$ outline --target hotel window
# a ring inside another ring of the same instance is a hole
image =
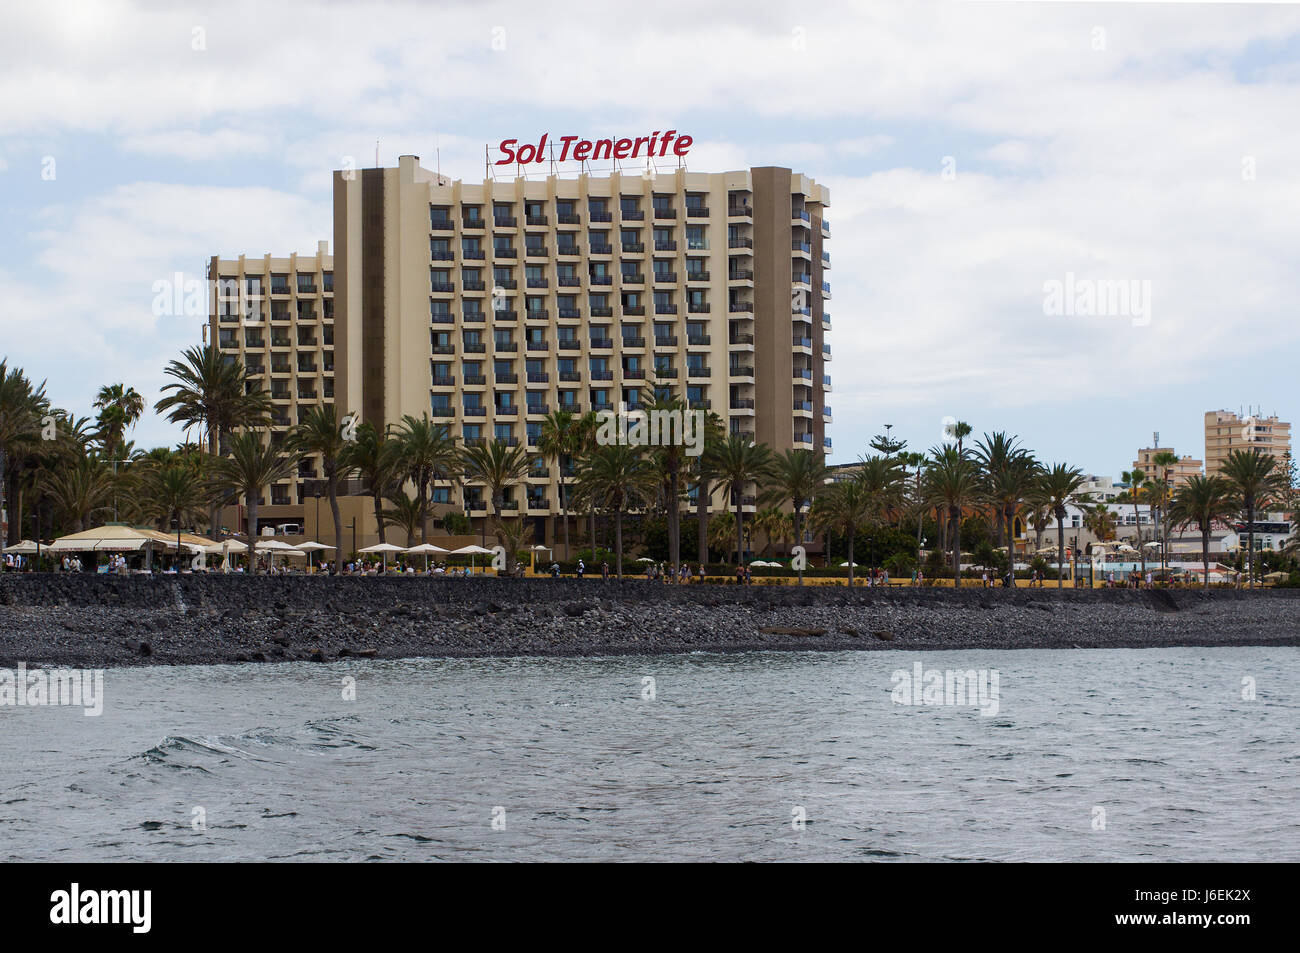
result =
[[[707,291],[701,289],[692,289],[687,292],[689,309],[701,312],[705,309]]]
[[[639,326],[635,324],[624,323],[620,325],[621,336],[624,341],[637,338],[639,335],[640,330]]]
[[[514,250],[514,240],[512,235],[506,234],[494,234],[492,239],[494,252],[497,253],[505,252]]]
[[[545,218],[545,206],[544,202],[532,200],[534,201],[525,201],[524,205],[526,217],[532,219]]]
[[[545,266],[539,265],[525,265],[525,272],[526,283],[528,287],[546,287],[545,270]]]
[[[525,362],[525,372],[529,375],[545,373],[545,362],[540,359],[527,359]],[[535,330],[540,332],[543,329],[529,329],[529,335]],[[542,392],[529,392],[530,395],[534,393],[540,394]],[[529,340],[533,340],[530,335]]]
[[[588,202],[589,215],[593,221],[607,221],[607,217],[609,213],[608,200],[603,198],[590,198]]]
[[[464,253],[482,256],[482,246],[481,239],[477,237],[469,237],[467,236],[462,238],[462,248]]]
[[[462,430],[464,442],[479,442],[482,438],[482,425],[465,423]],[[467,494],[474,493],[474,499],[477,499],[477,488],[467,489]]]
[[[635,245],[640,242],[640,231],[637,229],[625,229],[620,230],[620,241],[624,246]]]
[[[590,272],[591,276],[601,278],[609,276],[609,267],[607,262],[590,262]]]
[[[287,274],[271,275],[271,294],[288,294],[290,291]]]
[[[462,302],[462,314],[467,318],[476,318],[481,319],[483,314],[481,301],[477,299],[469,299]]]
[[[437,319],[439,317],[450,317],[450,302],[446,300],[431,300],[430,305],[431,318]]]
[[[693,404],[704,400],[704,387],[697,385],[689,385],[686,390],[686,398],[689,404]]]
[[[574,408],[577,404],[577,396],[578,392],[575,390],[560,390],[558,393],[558,401],[561,408]]]
[[[686,271],[688,275],[701,275],[705,271],[704,266],[707,259],[699,258],[686,258]]]
[[[626,196],[620,196],[620,210],[625,213],[638,211],[640,207],[640,196]]]
[[[672,400],[672,392],[671,387],[663,386],[664,387],[657,386],[653,389],[656,402],[662,403],[666,403]]]
[[[609,371],[608,359],[604,357],[593,357],[589,359],[590,361],[590,370],[594,376]]]
[[[656,322],[654,326],[654,336],[657,342],[662,341],[667,341],[671,340],[673,328],[673,324]]]
[[[483,407],[481,395],[477,392],[471,393],[462,394],[463,400],[463,407],[468,408],[477,409]]]
[[[636,261],[625,261],[620,261],[620,269],[621,273],[625,278],[629,276],[634,276],[638,274],[640,269],[640,263]],[[592,267],[595,267],[594,262]]]
[[[452,260],[454,256],[450,246],[450,239],[439,238],[430,240],[430,252],[431,260]]]
[[[672,260],[657,258],[653,260],[653,268],[655,276],[665,276],[671,273]]]
[[[544,343],[546,339],[546,329],[541,327],[530,327],[525,330],[525,341],[529,343]]]
[[[450,269],[442,268],[430,268],[431,291],[452,291],[454,288],[451,281],[451,273]]]
[[[636,388],[624,388],[622,391],[622,399],[624,403],[630,410],[640,406],[640,391]]]
[[[701,369],[706,367],[706,354],[700,353],[689,353],[687,356],[687,367],[693,369]]]
[[[557,217],[560,222],[571,222],[576,213],[576,201],[572,199],[557,199],[556,203]]]
[[[571,263],[557,263],[556,268],[560,286],[577,286],[579,283],[575,265]]]
[[[706,237],[706,227],[698,225],[688,225],[685,230],[686,234],[687,250],[708,250],[708,243]]]
[[[601,389],[593,389],[591,392],[593,409],[598,409],[607,408],[611,405],[609,400],[610,390],[602,387]]]
[[[557,248],[562,251],[572,254],[579,254],[580,250],[576,240],[576,233],[572,232],[561,232],[557,234]]]
[[[621,294],[623,310],[643,307],[643,300],[641,292],[625,292]]]
[[[431,339],[433,348],[446,348],[451,347],[451,332],[431,332]]]
[[[546,307],[545,309],[546,298],[542,296],[531,295],[525,297],[525,303],[527,314],[531,316],[546,317]]]
[[[530,251],[542,251],[545,247],[545,233],[535,232],[531,232],[525,234],[525,240],[526,248]]]
[[[494,425],[494,438],[508,443],[514,439],[514,428],[512,424],[499,423]]]
[[[481,347],[483,343],[482,332],[478,330],[463,330],[463,342],[468,350],[469,347]]]
[[[512,332],[510,329],[494,329],[493,334],[494,344],[498,346],[508,346],[513,343]]]
[[[463,219],[466,224],[482,224],[482,207],[478,205],[466,205],[462,207]]]
[[[218,297],[226,297],[237,296],[238,290],[238,279],[234,277],[221,277],[217,279],[218,293]]]
[[[513,267],[509,266],[495,266],[493,269],[493,280],[495,286],[505,288],[514,288]]]
[[[557,311],[559,317],[568,318],[576,318],[580,316],[579,314],[576,296],[571,294],[557,296]]]
[[[430,488],[430,499],[433,504],[446,504],[450,503],[450,487],[435,487]]]
[[[495,394],[496,407],[499,409],[510,409],[516,406],[513,393],[509,391],[500,391]]]
[[[593,254],[609,254],[612,250],[609,245],[610,235],[609,231],[605,230],[591,231],[589,234],[590,247]]]
[[[435,413],[440,411],[446,412],[451,410],[450,395],[443,393],[431,394],[431,408]]]
[[[653,296],[655,307],[657,313],[673,313],[668,309],[672,309],[672,296],[670,292],[664,291],[656,291]]]
[[[512,219],[513,207],[511,203],[493,202],[493,216],[498,224],[503,224],[508,222]]]
[[[672,359],[671,355],[660,354],[654,356],[654,369],[656,373],[666,370],[671,370],[672,366]]]
[[[556,328],[557,334],[557,339],[561,342],[569,342],[578,340],[576,334],[576,329],[571,326],[560,326]]]
[[[333,284],[333,273],[330,271],[325,271],[322,275],[322,290],[327,293],[332,293],[334,289]]]
[[[244,280],[245,282],[245,290],[248,295],[257,296],[262,295],[262,280],[261,276],[246,276]]]
[[[652,198],[653,209],[656,213],[672,211],[672,196],[656,194]]]
[[[540,440],[542,431],[542,424],[535,422],[528,422],[526,426],[527,442],[529,446],[537,446]]]
[[[606,293],[591,293],[589,296],[589,306],[593,309],[605,309],[609,307],[609,295]]]
[[[685,202],[687,210],[700,210],[704,208],[705,196],[700,193],[688,193],[685,198]]]
[[[451,375],[451,364],[446,362],[431,362],[432,373],[432,377],[435,381],[448,379]]]
[[[557,369],[560,374],[569,374],[576,373],[576,360],[572,358],[561,358],[557,360]]]
[[[430,223],[432,227],[447,227],[452,225],[449,213],[450,209],[446,206],[431,206],[430,211]]]

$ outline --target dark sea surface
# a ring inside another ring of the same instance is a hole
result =
[[[0,707],[0,857],[6,860],[251,860],[304,861],[429,860],[1300,861],[1300,650],[1271,648],[1148,650],[774,653],[573,659],[503,659],[301,663],[108,670],[104,715],[86,718],[79,707]],[[892,675],[920,662],[926,670],[997,670],[997,714],[985,715],[971,705],[911,706],[894,703]],[[344,678],[355,677],[355,700],[344,700]],[[1253,679],[1256,697],[1243,699],[1243,679]]]

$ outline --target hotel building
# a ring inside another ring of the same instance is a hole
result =
[[[222,353],[242,361],[252,382],[269,392],[272,405],[271,440],[279,443],[313,406],[335,401],[335,313],[333,257],[328,253],[328,242],[321,241],[315,255],[212,258],[209,264],[210,309],[208,340],[215,342]],[[305,501],[319,491],[320,460],[309,458],[301,462],[295,475],[266,488],[258,519],[262,525],[302,524]],[[229,514],[223,514],[223,525],[236,529],[236,520]]]
[[[1220,472],[1223,462],[1231,451],[1255,448],[1272,455],[1281,463],[1290,452],[1290,424],[1279,420],[1276,415],[1268,417],[1250,415],[1243,417],[1229,411],[1221,410],[1206,413],[1204,418],[1206,473],[1212,475]]]
[[[416,156],[402,156],[397,167],[337,172],[334,176],[334,238],[338,352],[335,384],[340,409],[380,426],[429,412],[461,440],[497,439],[534,447],[546,413],[559,409],[578,413],[640,404],[647,386],[663,386],[692,406],[716,413],[728,432],[749,436],[775,449],[806,448],[829,453],[829,313],[828,190],[800,173],[769,167],[713,174],[675,170],[654,175],[632,172],[461,182],[422,169]],[[540,465],[525,487],[517,487],[507,507],[538,520],[536,538],[553,539],[543,526],[560,513],[558,472]],[[486,508],[481,489],[470,486],[463,501],[452,491],[441,500],[480,515]]]
[[[1148,480],[1157,480],[1163,477],[1166,469],[1152,462],[1158,454],[1167,453],[1177,455],[1173,448],[1154,446],[1149,448],[1142,448],[1137,453],[1137,458],[1133,463],[1133,468],[1142,470]],[[1171,486],[1177,487],[1186,483],[1191,476],[1202,475],[1202,461],[1185,455],[1167,467]]]

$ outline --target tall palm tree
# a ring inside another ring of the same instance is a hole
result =
[[[623,519],[626,511],[646,504],[653,498],[663,472],[642,452],[642,448],[616,444],[597,447],[583,458],[578,483],[579,492],[585,497],[602,500],[602,506],[613,512],[615,524],[615,566],[617,578],[623,579]]]
[[[427,412],[420,418],[405,414],[395,433],[402,446],[402,456],[406,474],[415,484],[421,509],[421,543],[427,543],[429,491],[433,480],[451,479],[458,458],[455,439],[451,435],[447,425],[433,422]]]
[[[1153,455],[1151,462],[1159,474],[1157,484],[1159,492],[1161,520],[1160,532],[1161,550],[1161,569],[1166,568],[1169,530],[1168,512],[1172,488],[1171,479],[1172,467],[1179,462],[1177,455],[1166,450]]]
[[[172,380],[160,389],[166,395],[155,404],[155,413],[166,415],[170,422],[183,424],[186,428],[199,427],[206,439],[209,456],[215,457],[220,453],[224,439],[237,429],[259,429],[267,426],[272,405],[269,394],[258,381],[249,378],[245,366],[232,356],[224,355],[212,343],[187,349],[180,360],[170,360],[163,373]],[[210,530],[213,540],[219,536],[217,513],[222,501],[218,498],[212,502],[210,516]]]
[[[6,358],[0,360],[0,509],[7,509],[9,520],[9,535],[16,544],[21,534],[22,511],[21,502],[15,495],[21,465],[26,455],[40,443],[43,416],[49,411],[49,402],[45,395],[45,385],[34,386],[19,367],[10,367]],[[0,536],[0,556],[9,540]]]
[[[904,451],[899,458],[902,466],[913,471],[914,484],[911,488],[911,504],[916,511],[917,522],[916,537],[916,542],[918,553],[922,545],[922,532],[923,516],[926,509],[922,491],[922,483],[927,457],[922,453],[915,451]]]
[[[337,417],[334,403],[314,406],[289,433],[286,443],[287,448],[298,453],[301,457],[320,456],[335,533],[335,553],[342,554],[343,531],[338,500],[340,481],[345,479],[353,471],[348,459],[350,442],[343,437],[343,424]],[[333,563],[332,574],[337,574],[339,562],[336,558]]]
[[[715,412],[708,412],[705,418],[705,429],[700,453],[689,460],[690,474],[695,486],[696,523],[697,535],[697,554],[699,563],[704,564],[709,561],[710,537],[709,525],[710,519],[709,511],[712,498],[712,486],[716,475],[712,467],[715,449],[724,437],[721,418]]]
[[[474,442],[460,449],[459,458],[466,482],[480,482],[485,485],[493,506],[494,533],[500,545],[505,546],[505,536],[501,525],[505,491],[509,487],[524,481],[532,465],[530,454],[521,445],[511,446],[504,440],[497,439],[490,442]],[[506,573],[514,571],[514,552],[506,549]]]
[[[955,586],[961,587],[961,520],[964,510],[979,498],[978,474],[974,463],[955,445],[931,448],[931,456],[923,481],[923,494],[928,505],[938,508],[947,518],[948,523],[954,530],[951,536],[952,556]]]
[[[570,559],[569,496],[567,486],[566,467],[579,450],[579,418],[569,411],[557,410],[549,412],[543,420],[537,445],[539,453],[548,464],[553,463],[557,466],[563,530],[565,561]]]
[[[873,504],[867,484],[858,474],[850,479],[832,484],[819,494],[814,503],[813,518],[820,532],[835,532],[845,536],[847,544],[849,587],[854,586],[854,549],[856,532],[866,523],[872,512]],[[828,550],[827,557],[829,563],[830,555]]]
[[[121,382],[101,387],[94,401],[94,406],[99,412],[101,443],[106,454],[111,456],[114,448],[122,442],[126,430],[132,428],[141,417],[146,406],[145,399],[132,387],[128,387]]]
[[[386,535],[387,524],[383,515],[383,501],[391,493],[395,492],[402,473],[403,462],[402,457],[403,447],[400,441],[392,438],[388,427],[382,432],[367,420],[357,426],[354,440],[345,447],[341,459],[342,463],[357,474],[366,491],[372,498],[376,522],[381,543],[387,542]]]
[[[1230,452],[1220,467],[1220,474],[1231,483],[1247,524],[1247,568],[1248,586],[1254,587],[1254,563],[1253,528],[1255,513],[1260,506],[1266,505],[1271,498],[1284,490],[1286,482],[1285,474],[1277,467],[1277,458],[1254,447],[1249,450],[1234,450]]]
[[[262,431],[250,429],[232,435],[228,442],[229,455],[217,458],[211,468],[212,484],[217,491],[232,494],[243,494],[246,498],[248,543],[247,552],[251,572],[256,573],[255,545],[257,540],[257,521],[261,495],[265,487],[290,475],[298,463],[298,454],[292,451],[286,453],[263,439]]]
[[[775,455],[766,476],[772,497],[789,501],[794,525],[794,538],[802,545],[806,515],[818,495],[825,491],[828,471],[823,453],[805,449],[791,449]],[[798,569],[798,584],[803,585],[803,566]]]
[[[887,455],[874,455],[861,461],[854,478],[861,485],[866,494],[869,508],[868,519],[876,523],[884,524],[886,515],[901,511],[904,498],[904,475],[900,458]]]
[[[1204,587],[1209,588],[1209,537],[1214,523],[1228,520],[1239,508],[1232,484],[1221,476],[1209,476],[1193,475],[1176,491],[1170,508],[1169,519],[1181,528],[1194,524],[1201,533],[1204,576]]]
[[[744,564],[744,520],[743,503],[746,489],[752,484],[761,485],[766,480],[771,464],[771,452],[766,445],[752,442],[749,438],[733,434],[714,448],[711,464],[716,474],[720,488],[735,502],[737,565]]]
[[[1037,493],[1057,520],[1058,538],[1057,558],[1058,562],[1058,588],[1063,588],[1063,579],[1065,563],[1064,534],[1063,520],[1067,514],[1067,504],[1073,500],[1084,481],[1084,476],[1079,469],[1058,463],[1043,470],[1038,479]]]
[[[1014,563],[1014,529],[1016,513],[1031,490],[1038,466],[1030,454],[1019,443],[1018,438],[1002,432],[984,435],[976,445],[974,457],[980,468],[980,481],[982,493],[993,509],[997,531],[998,545],[1006,547],[1010,561]]]
[[[1122,481],[1130,486],[1129,494],[1133,506],[1138,547],[1141,565],[1141,572],[1145,577],[1146,567],[1140,521],[1140,514],[1138,508],[1140,487],[1144,485],[1147,479],[1147,474],[1139,467],[1132,470],[1122,472],[1121,477]]]
[[[681,517],[681,481],[687,458],[684,436],[685,421],[692,412],[686,401],[675,395],[670,385],[646,388],[642,406],[645,412],[680,416],[683,422],[683,442],[663,441],[654,449],[650,461],[660,474],[667,522],[669,552],[668,561],[675,575],[680,571]],[[669,416],[660,419],[673,419]]]

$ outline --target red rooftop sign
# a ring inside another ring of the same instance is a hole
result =
[[[503,140],[498,147],[502,157],[495,161],[496,165],[540,163],[552,158],[558,161],[594,161],[614,159],[661,158],[671,155],[679,157],[685,156],[694,142],[691,136],[677,134],[674,129],[632,139],[627,138],[586,140],[574,135],[558,137],[558,154],[552,157],[547,149],[548,134],[543,134],[537,143],[518,144],[518,139]]]

